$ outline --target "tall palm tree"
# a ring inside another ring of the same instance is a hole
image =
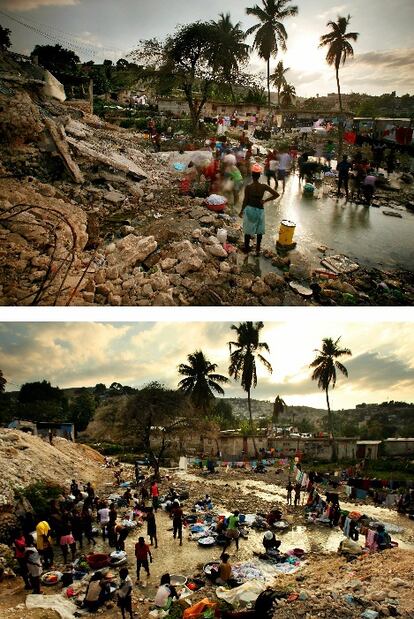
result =
[[[210,407],[211,403],[215,398],[215,394],[224,395],[224,391],[221,385],[229,382],[228,378],[222,375],[215,373],[217,365],[212,363],[207,359],[202,351],[198,350],[191,354],[187,357],[189,364],[179,364],[178,373],[185,377],[178,384],[179,389],[189,396],[196,408],[201,409],[205,415]]]
[[[274,73],[270,76],[270,80],[273,85],[277,88],[278,100],[278,104],[280,107],[280,94],[283,88],[287,85],[287,81],[285,75],[290,69],[283,66],[283,61],[279,61],[275,69]]]
[[[273,408],[272,423],[277,424],[279,420],[280,415],[284,412],[287,407],[287,405],[285,401],[278,395],[277,395],[274,402]]]
[[[349,14],[347,17],[338,16],[336,22],[330,21],[326,25],[331,28],[330,32],[325,34],[320,37],[320,43],[319,47],[328,47],[326,58],[327,63],[331,66],[335,65],[336,78],[340,113],[342,117],[343,108],[341,91],[339,77],[339,70],[341,63],[344,65],[348,57],[354,56],[354,51],[350,41],[357,41],[359,33],[355,32],[347,32],[351,17]],[[339,127],[338,159],[340,159],[343,149],[343,122],[340,118]]]
[[[287,48],[286,43],[288,35],[282,22],[288,17],[297,15],[298,11],[298,6],[288,5],[289,0],[262,0],[263,7],[258,6],[257,4],[252,7],[246,8],[247,15],[252,15],[260,21],[245,32],[248,35],[255,33],[253,46],[257,49],[259,56],[265,60],[267,64],[267,78],[268,104],[270,108],[270,58],[277,55],[279,48],[285,52]]]
[[[323,338],[322,343],[322,350],[315,350],[317,356],[310,365],[311,368],[315,368],[312,374],[312,380],[318,381],[318,386],[321,390],[325,391],[328,411],[328,423],[329,429],[333,443],[333,448],[332,452],[334,462],[337,458],[337,450],[334,436],[333,417],[330,407],[329,394],[329,390],[330,384],[334,388],[336,384],[337,376],[336,370],[338,370],[346,377],[348,377],[348,372],[345,366],[336,359],[346,355],[352,355],[351,351],[346,348],[340,348],[339,345],[340,338],[334,341],[332,338]]]
[[[264,342],[259,342],[260,332],[264,326],[263,322],[244,322],[237,325],[232,325],[231,329],[237,333],[237,341],[229,341],[230,358],[229,375],[235,379],[236,381],[240,379],[242,388],[247,392],[250,428],[253,433],[253,420],[251,406],[251,389],[257,387],[256,357],[271,374],[273,370],[270,363],[259,351],[263,350],[270,352],[268,344]],[[257,452],[256,443],[253,436],[253,442],[256,454]]]
[[[292,106],[294,98],[296,97],[296,90],[294,85],[290,84],[286,84],[283,89],[281,96],[281,102],[283,106],[283,107],[287,107]]]
[[[227,82],[230,88],[233,100],[234,102],[233,84],[235,76],[239,73],[240,65],[244,65],[249,60],[249,45],[245,44],[246,34],[242,29],[240,21],[233,25],[229,12],[225,14],[221,13],[219,16],[219,20],[211,22],[213,33],[214,44],[212,53],[211,64],[214,71],[222,76]]]
[[[4,393],[6,387],[7,381],[3,374],[3,372],[4,371],[0,370],[0,393]]]

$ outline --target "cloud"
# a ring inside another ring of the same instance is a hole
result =
[[[344,89],[349,89],[355,91],[359,88],[366,91],[373,87],[380,85],[383,93],[385,89],[390,88],[400,93],[411,92],[414,88],[414,66],[412,62],[412,58],[414,53],[414,48],[400,48],[398,49],[379,51],[373,51],[356,55],[348,60],[346,65],[341,69],[343,85]]]
[[[343,5],[338,5],[331,7],[327,10],[317,15],[317,18],[323,20],[330,19],[328,20],[336,19],[333,16],[341,15],[345,13],[345,11],[349,10],[349,8],[347,4],[341,4]]]
[[[376,352],[366,352],[351,359],[346,363],[353,386],[362,390],[369,388],[370,390],[391,388],[398,389],[414,383],[414,369],[409,362],[393,354],[383,354]]]
[[[24,12],[34,10],[42,7],[49,6],[72,6],[80,4],[80,0],[0,0],[0,7],[12,12]]]

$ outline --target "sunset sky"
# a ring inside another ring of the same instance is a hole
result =
[[[360,36],[355,46],[355,60],[348,63],[342,71],[343,92],[362,92],[377,94],[396,90],[399,95],[414,92],[413,46],[412,27],[414,20],[414,4],[412,0],[351,0],[334,4],[326,0],[315,2],[298,0],[299,15],[286,21],[288,36],[288,53],[279,57],[291,70],[288,76],[300,96],[311,96],[336,91],[334,72],[325,62],[326,51],[318,49],[319,37],[327,30],[326,22],[340,15],[352,14],[351,30],[359,32]],[[114,2],[106,0],[0,0],[0,10],[26,25],[19,24],[0,12],[0,23],[12,30],[13,50],[30,54],[35,44],[52,44],[59,42],[66,47],[69,42],[78,46],[75,50],[82,59],[100,62],[105,58],[116,60],[135,48],[138,41],[143,38],[162,37],[174,31],[176,25],[198,20],[216,19],[220,12],[230,12],[234,22],[240,20],[245,30],[254,23],[254,19],[245,15],[245,6],[253,6],[255,2],[229,0],[224,4],[219,0],[204,2],[200,0],[153,0],[149,2],[142,0],[118,0]],[[264,71],[264,64],[253,53],[250,71]],[[45,32],[49,38],[39,34],[39,30]]]
[[[131,323],[0,323],[0,366],[8,382],[8,390],[17,390],[23,382],[46,379],[61,387],[93,386],[100,381],[109,385],[114,381],[138,387],[154,379],[175,389],[179,379],[177,368],[189,353],[201,348],[210,361],[218,364],[218,373],[227,374],[229,360],[227,342],[235,338],[228,322],[160,322]],[[270,354],[266,355],[274,368],[271,376],[259,367],[258,377],[259,383],[252,396],[258,399],[273,399],[278,393],[290,404],[325,407],[325,397],[310,379],[309,363],[314,359],[314,349],[320,347],[322,337],[342,337],[341,344],[351,349],[352,357],[345,357],[344,362],[349,371],[349,379],[340,377],[332,396],[332,404],[335,409],[350,408],[359,403],[392,400],[414,401],[414,323],[366,322],[355,323],[336,320],[296,321],[265,323],[261,339],[269,344]],[[245,397],[240,385],[233,382],[226,388],[226,397]]]

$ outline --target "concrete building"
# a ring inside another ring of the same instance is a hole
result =
[[[253,436],[243,436],[235,431],[220,432],[219,438],[204,438],[203,443],[204,454],[213,455],[219,449],[224,459],[233,460],[238,460],[244,455],[252,458],[255,454],[254,441],[258,450],[273,451],[276,457],[285,457],[304,456],[316,460],[329,461],[332,457],[332,443],[328,437],[309,438],[286,436],[269,436],[264,434],[255,436],[253,441]],[[356,459],[357,438],[336,438],[339,459]]]
[[[361,440],[357,442],[357,446],[356,457],[359,459],[364,459],[375,460],[378,458],[378,454],[379,448],[382,442],[381,440]]]
[[[36,436],[40,436],[47,439],[49,435],[49,430],[51,430],[53,435],[73,441],[75,440],[75,426],[71,423],[37,422],[33,422],[21,420],[14,420],[7,426],[10,428],[17,429],[32,434]]]
[[[414,455],[414,438],[390,438],[383,441],[383,445],[384,455],[389,456],[410,456]]]

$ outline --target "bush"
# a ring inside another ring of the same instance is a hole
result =
[[[53,499],[57,499],[61,495],[64,490],[62,487],[52,482],[44,482],[40,481],[26,487],[17,493],[26,498],[32,506],[35,516],[41,519],[46,519],[50,513],[50,503]]]

